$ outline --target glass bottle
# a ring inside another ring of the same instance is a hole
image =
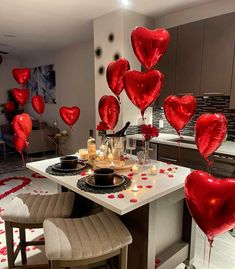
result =
[[[90,161],[94,161],[96,157],[96,142],[94,137],[93,136],[93,131],[94,130],[90,129],[90,136],[87,142],[88,156],[88,160]]]

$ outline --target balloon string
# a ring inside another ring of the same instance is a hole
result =
[[[182,139],[180,131],[179,131],[178,135],[179,133],[178,147],[178,161],[180,165],[181,163],[181,139]]]
[[[204,249],[203,262],[203,269],[205,268],[205,264],[206,252],[207,239],[205,235],[204,240]]]
[[[25,168],[25,161],[24,156],[22,152],[20,152],[20,153],[22,160],[22,167]]]
[[[213,238],[208,238],[209,244],[209,250],[208,265],[208,269],[210,268],[211,254],[212,249],[212,245],[214,240]]]
[[[40,128],[41,140],[43,148],[44,148],[44,142],[43,135],[42,126],[41,115],[40,117],[39,124]],[[43,151],[43,155],[45,155],[45,151]]]
[[[27,140],[26,142],[26,150],[29,160],[32,161],[32,158],[30,154],[29,142]]]

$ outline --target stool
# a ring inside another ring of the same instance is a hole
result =
[[[46,255],[49,261],[49,265],[51,269],[58,269],[62,267],[69,268],[75,266],[83,266],[104,261],[119,254],[119,269],[127,269],[127,258],[128,246],[132,241],[131,235],[125,225],[121,221],[116,214],[106,211],[97,214],[77,219],[49,219],[45,220],[43,226],[44,230]]]
[[[33,241],[27,242],[26,240],[25,229],[32,228],[43,228],[43,221],[47,218],[52,217],[59,218],[59,217],[63,218],[70,217],[72,211],[74,199],[74,193],[70,192],[65,192],[67,193],[62,193],[50,195],[42,195],[20,194],[18,195],[9,203],[1,217],[5,222],[5,230],[7,249],[8,265],[8,269],[11,269],[15,267],[15,261],[20,251],[21,253],[22,264],[27,265],[26,248],[27,246],[44,245],[44,241]],[[13,228],[19,228],[20,241],[18,246],[14,253]],[[45,267],[42,264],[41,267]],[[34,266],[30,266],[31,269]],[[27,266],[23,266],[24,268]]]

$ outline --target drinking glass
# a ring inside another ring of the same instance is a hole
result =
[[[132,151],[136,149],[136,139],[130,138],[128,138],[126,142],[126,149],[130,151],[130,155],[132,155]]]

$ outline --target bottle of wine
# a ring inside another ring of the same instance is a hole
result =
[[[123,128],[114,134],[107,135],[110,137],[121,137],[125,136],[125,132],[130,125],[130,122],[128,121]]]
[[[94,130],[90,129],[90,136],[87,142],[88,156],[88,160],[91,161],[95,160],[96,156],[96,142],[94,137],[93,136],[93,131]]]

